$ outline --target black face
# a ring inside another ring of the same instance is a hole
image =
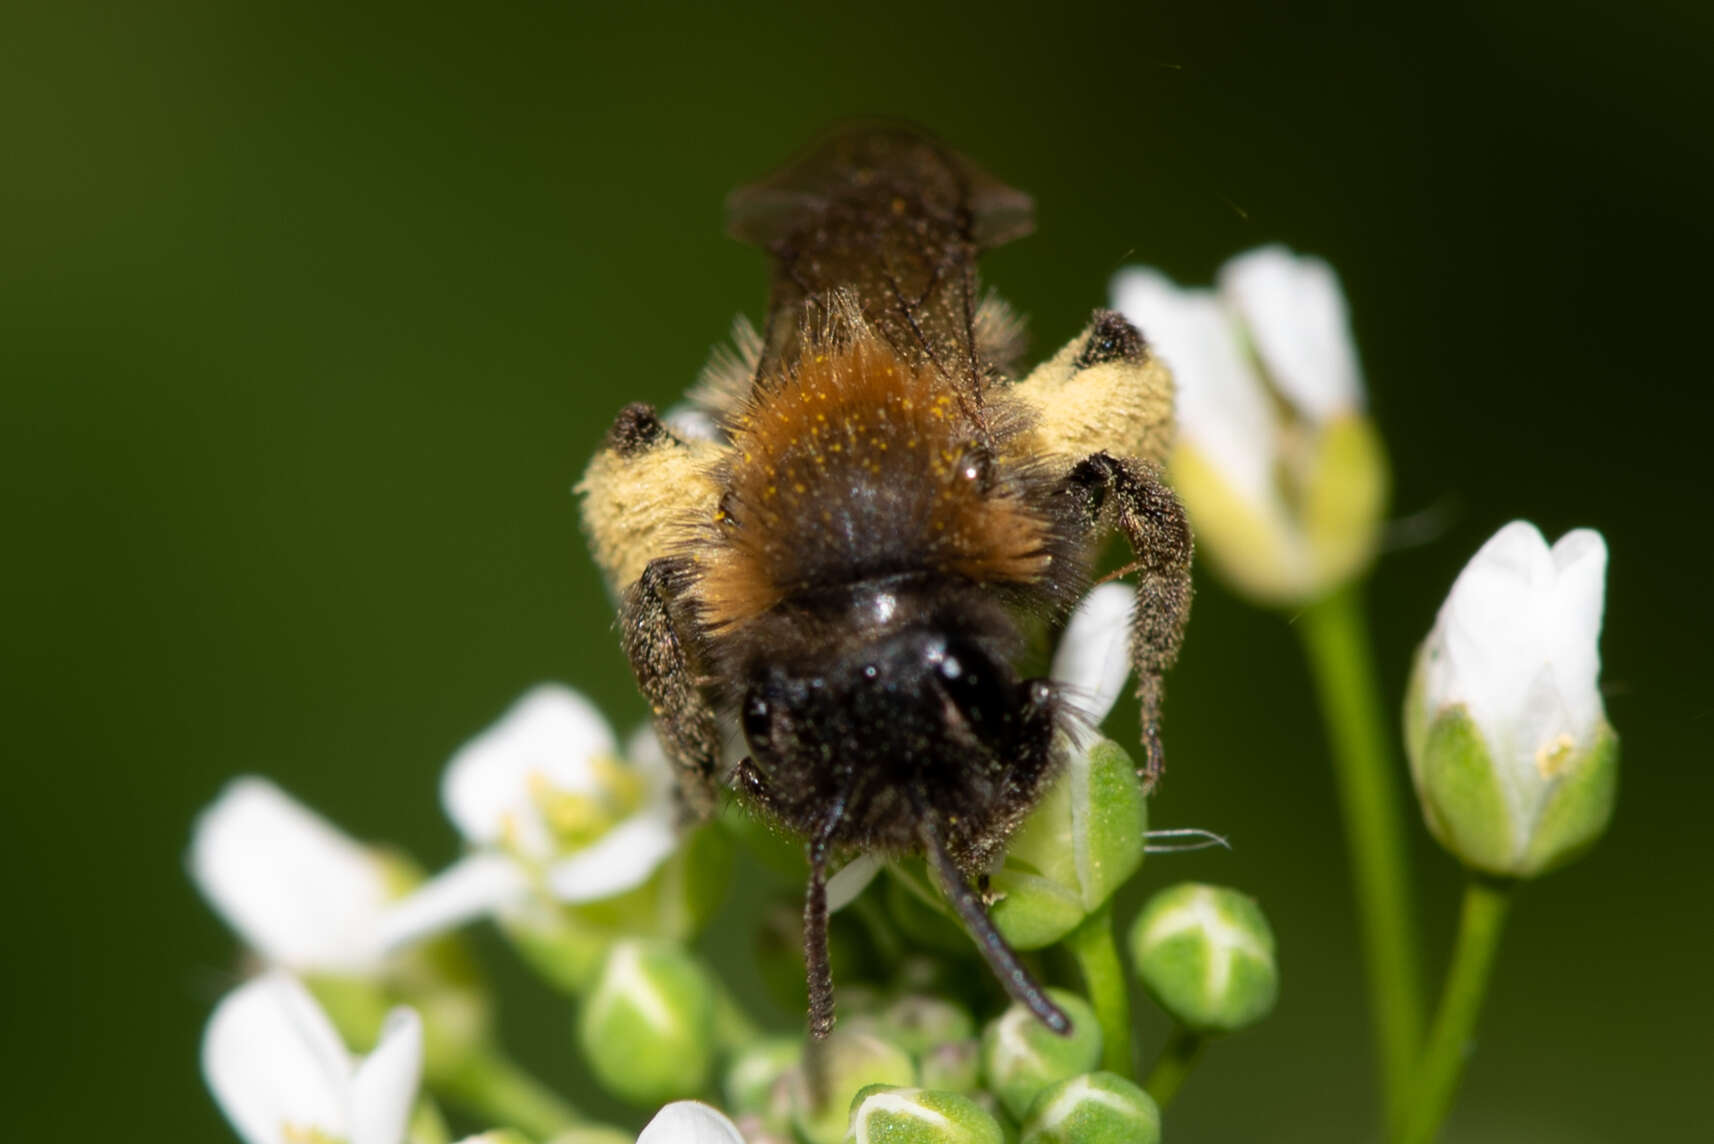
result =
[[[922,849],[922,817],[933,815],[952,854],[973,861],[995,848],[1031,801],[1047,770],[1053,731],[1052,688],[1045,680],[1022,680],[993,645],[970,635],[968,626],[937,623],[934,615],[901,627],[883,624],[867,642],[846,644],[809,670],[769,662],[753,675],[740,700],[739,714],[752,759],[738,779],[766,808],[811,838],[896,852]],[[858,607],[885,612],[899,603],[891,593],[859,601]]]

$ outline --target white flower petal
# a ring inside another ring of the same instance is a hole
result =
[[[389,896],[383,868],[367,850],[268,781],[254,776],[234,779],[196,820],[188,863],[191,876],[201,892],[241,938],[267,960],[293,969],[359,973],[372,969],[378,960],[373,925]]]
[[[1436,636],[1443,649],[1428,680],[1436,705],[1464,702],[1491,745],[1509,740],[1511,715],[1520,709],[1546,658],[1542,629],[1544,615],[1537,601],[1538,589],[1551,583],[1552,565],[1547,544],[1533,525],[1520,521],[1506,525],[1479,550],[1456,579],[1437,622]]]
[[[1174,374],[1178,430],[1245,499],[1263,505],[1274,499],[1275,419],[1264,385],[1246,355],[1235,324],[1212,291],[1183,289],[1158,272],[1148,268],[1129,268],[1115,276],[1111,292],[1115,307],[1133,322]]]
[[[527,872],[513,859],[493,851],[472,853],[456,862],[386,910],[376,926],[381,946],[390,953],[467,922],[499,912],[528,895],[530,883]]]
[[[672,804],[662,799],[615,826],[591,845],[554,861],[547,871],[546,882],[553,895],[562,902],[575,903],[605,899],[643,884],[678,846]]]
[[[837,911],[854,900],[869,884],[884,865],[883,859],[875,853],[865,853],[857,856],[843,866],[828,879],[826,886],[827,908],[829,912]]]
[[[348,1134],[347,1107],[352,1070],[350,1059],[331,1023],[302,985],[285,973],[273,972],[248,982],[222,999],[206,1026],[202,1046],[202,1067],[206,1083],[233,1127],[248,1144],[287,1144],[287,1128],[315,1129],[338,1139]]]
[[[1598,684],[1600,667],[1599,638],[1602,627],[1608,554],[1603,536],[1592,529],[1577,529],[1563,535],[1554,545],[1551,553],[1556,569],[1557,581],[1552,609],[1558,621],[1550,628],[1554,638],[1551,653],[1555,678],[1575,727],[1592,729],[1605,715]]]
[[[613,733],[596,708],[573,690],[553,683],[533,688],[515,703],[498,722],[461,748],[448,766],[443,779],[442,797],[446,812],[466,839],[476,845],[493,845],[505,840],[540,858],[551,853],[553,842],[531,796],[534,784],[542,782],[559,791],[582,793],[595,791],[599,782],[590,764],[596,756],[617,754]]]
[[[357,1069],[351,1088],[351,1121],[350,1144],[402,1144],[417,1096],[423,1058],[423,1034],[421,1021],[414,1009],[399,1007],[388,1014],[376,1047]]]
[[[1598,641],[1603,606],[1606,547],[1599,534],[1585,529],[1569,533],[1551,550],[1535,525],[1515,520],[1498,531],[1463,568],[1442,608],[1427,647],[1425,696],[1430,712],[1458,702],[1466,705],[1493,753],[1514,774],[1508,778],[1514,808],[1523,811],[1527,823],[1533,793],[1544,788],[1538,753],[1563,735],[1586,746],[1603,711],[1598,690]]]
[[[1219,274],[1219,287],[1230,308],[1243,319],[1256,352],[1280,393],[1310,419],[1319,422],[1362,407],[1363,389],[1345,299],[1336,272],[1320,258],[1294,255],[1283,246],[1270,245],[1229,260]]]
[[[644,1129],[636,1144],[745,1144],[734,1123],[724,1115],[706,1104],[692,1101],[680,1101],[664,1106]]]
[[[1076,608],[1056,649],[1050,676],[1061,684],[1063,694],[1095,728],[1101,724],[1123,690],[1132,668],[1130,649],[1131,626],[1136,604],[1134,589],[1123,583],[1109,583],[1094,588]]]

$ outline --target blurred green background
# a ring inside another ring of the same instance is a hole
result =
[[[201,1022],[237,967],[232,938],[196,899],[181,871],[190,818],[234,772],[263,771],[358,835],[400,842],[433,867],[457,852],[435,789],[442,761],[532,681],[558,677],[588,692],[626,725],[641,717],[567,490],[625,400],[672,401],[739,310],[759,316],[766,285],[761,256],[722,237],[721,199],[843,115],[881,112],[919,119],[1037,198],[1039,233],[991,257],[987,277],[1030,317],[1042,352],[1073,333],[1121,263],[1143,259],[1197,282],[1229,254],[1272,239],[1327,256],[1345,278],[1377,415],[1397,466],[1396,515],[1430,513],[1432,537],[1385,557],[1370,596],[1389,697],[1458,567],[1507,518],[1603,529],[1612,548],[1604,681],[1626,754],[1620,816],[1601,849],[1523,897],[1450,1139],[1474,1142],[1690,1138],[1707,1130],[1714,1033],[1710,644],[1707,326],[1714,237],[1714,8],[1657,4],[1131,5],[1061,11],[909,3],[719,12],[704,6],[484,6],[429,3],[18,5],[0,20],[0,357],[5,511],[8,909],[3,1030],[11,1135],[230,1140],[195,1066]],[[1223,880],[1259,895],[1279,932],[1285,992],[1272,1020],[1215,1049],[1168,1121],[1174,1140],[1360,1141],[1373,1116],[1354,930],[1321,733],[1288,624],[1206,582],[1167,708],[1173,763],[1153,820],[1228,832],[1235,850],[1154,860],[1144,878]],[[568,1016],[487,937],[504,992],[506,1033],[542,1072],[576,1086]],[[1413,820],[1431,966],[1442,963],[1456,898],[1457,874]]]

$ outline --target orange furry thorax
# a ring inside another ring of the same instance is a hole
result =
[[[817,337],[777,376],[762,379],[728,425],[732,442],[712,544],[694,553],[704,616],[714,627],[741,623],[801,591],[835,587],[870,577],[921,571],[981,581],[1025,582],[1039,573],[1047,561],[1047,524],[1029,508],[993,457],[982,396],[966,391],[931,364],[906,362],[887,342],[859,324],[848,337]]]

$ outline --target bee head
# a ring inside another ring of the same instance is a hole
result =
[[[836,617],[822,617],[803,642],[817,654],[772,660],[750,679],[738,708],[755,771],[771,791],[775,811],[803,830],[814,831],[816,816],[844,815],[835,840],[907,850],[916,847],[916,801],[950,823],[989,823],[999,802],[1016,789],[1019,774],[1038,770],[1052,736],[1052,687],[1044,680],[1021,680],[1011,664],[1010,622],[977,601],[911,599],[896,587],[868,591]]]

